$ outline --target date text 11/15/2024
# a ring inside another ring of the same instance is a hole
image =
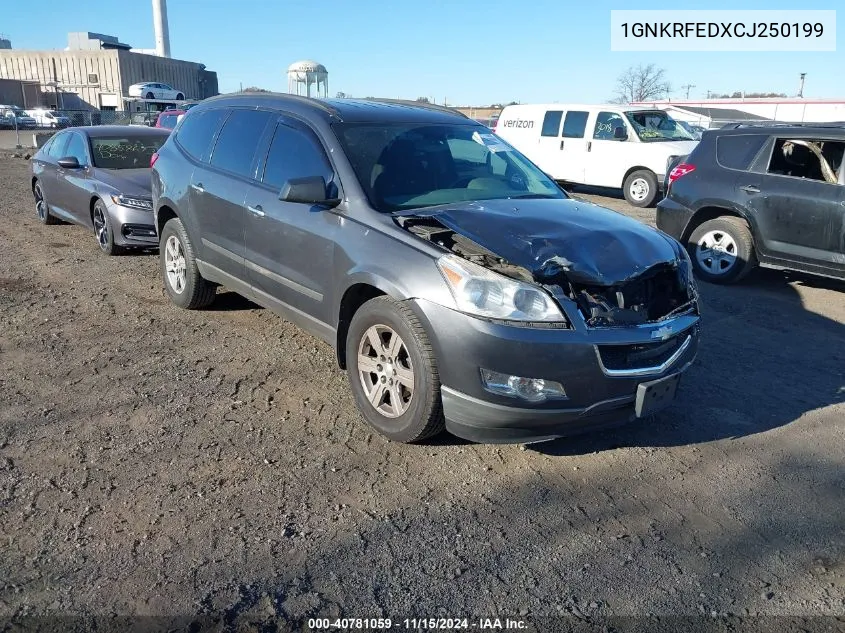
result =
[[[409,618],[398,620],[387,618],[312,618],[307,621],[308,629],[313,631],[322,630],[388,630],[392,629],[421,630],[521,630],[527,629],[527,624],[522,620],[514,620],[507,618]]]

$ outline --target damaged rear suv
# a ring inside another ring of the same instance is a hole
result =
[[[153,194],[164,287],[174,304],[192,310],[212,303],[221,284],[274,311],[333,345],[361,412],[370,425],[392,440],[410,442],[433,436],[444,429],[473,441],[510,442],[541,441],[653,414],[673,401],[680,377],[696,356],[699,334],[697,294],[689,256],[677,241],[632,219],[591,204],[571,199],[522,155],[483,126],[447,108],[392,101],[362,100],[317,100],[289,95],[241,94],[210,98],[188,112],[153,161]]]

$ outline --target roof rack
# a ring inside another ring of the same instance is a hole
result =
[[[722,129],[737,129],[745,127],[795,127],[818,128],[841,128],[845,127],[845,122],[791,122],[769,121],[765,122],[761,121],[750,122],[730,123],[725,125]]]
[[[466,118],[470,118],[465,114],[451,107],[425,102],[415,101],[399,99],[379,98],[366,98],[366,100],[383,103],[419,107],[454,114]]]
[[[221,100],[242,95],[247,95],[254,98],[280,98],[305,105],[316,107],[324,111],[333,116],[340,117],[338,110],[322,100],[317,98],[287,93],[271,92],[237,92],[235,93],[225,93],[209,98],[203,101]]]

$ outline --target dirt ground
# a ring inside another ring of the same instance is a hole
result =
[[[0,622],[26,622],[26,616],[71,615],[110,617],[132,615],[207,616],[224,628],[257,621],[280,628],[313,616],[374,617],[517,617],[529,621],[568,615],[586,621],[617,616],[826,615],[817,626],[845,626],[845,283],[761,270],[737,287],[703,286],[703,339],[700,355],[682,383],[678,402],[654,422],[630,425],[616,431],[527,446],[473,445],[448,436],[423,446],[390,444],[364,426],[330,348],[267,311],[223,290],[211,310],[187,313],[170,305],[163,294],[155,252],[106,259],[86,230],[71,225],[43,226],[37,222],[27,181],[27,161],[0,156]],[[633,211],[618,199],[586,196],[628,213]],[[653,209],[631,214],[653,223]]]

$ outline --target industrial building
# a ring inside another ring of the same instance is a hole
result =
[[[147,106],[128,96],[128,87],[136,83],[151,82],[167,84],[182,92],[187,100],[199,100],[218,94],[217,75],[202,64],[170,58],[170,43],[165,0],[152,0],[156,49],[134,49],[113,36],[87,32],[68,33],[68,46],[63,50],[34,51],[14,49],[7,38],[0,47],[0,81],[7,80],[0,87],[6,103],[26,108],[44,107],[65,110],[141,111]]]

